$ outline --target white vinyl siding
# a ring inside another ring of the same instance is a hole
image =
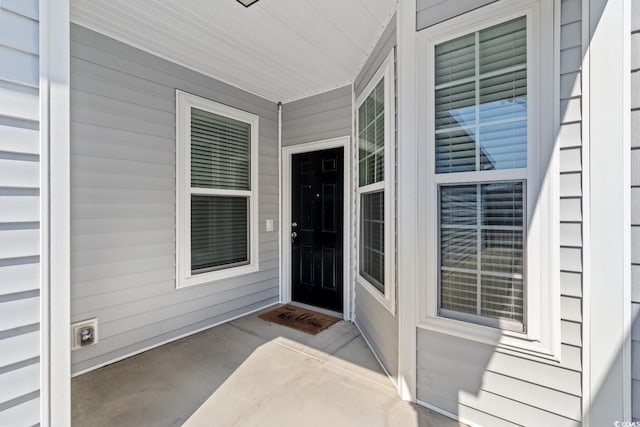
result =
[[[232,87],[79,26],[71,24],[71,140],[72,160],[71,181],[72,199],[71,262],[72,322],[97,317],[100,325],[100,341],[97,345],[72,352],[72,372],[77,373],[210,326],[274,303],[278,301],[278,233],[264,231],[264,220],[278,217],[278,184],[277,109],[274,103]],[[260,117],[259,169],[258,244],[261,270],[248,275],[220,281],[213,286],[194,286],[176,290],[176,159],[176,88],[255,114]]]
[[[349,85],[284,104],[282,110],[282,143],[283,147],[332,139],[351,135],[352,131],[351,119],[352,113],[352,101],[351,86]]]
[[[40,200],[39,81],[39,19],[38,2],[34,0],[12,0],[0,2],[0,373],[0,426],[30,426],[40,423]]]

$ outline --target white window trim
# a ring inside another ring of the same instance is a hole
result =
[[[419,144],[419,162],[426,166],[419,169],[419,209],[418,252],[424,263],[418,263],[418,275],[423,281],[420,285],[418,323],[419,327],[496,346],[504,350],[558,361],[560,356],[559,215],[559,181],[558,150],[556,139],[559,122],[559,22],[554,19],[554,12],[559,10],[559,0],[503,0],[460,16],[420,32],[418,37],[418,116],[426,119],[418,122],[418,139],[427,143]],[[433,60],[435,45],[518,17],[527,15],[528,88],[528,143],[526,176],[518,177],[518,171],[469,172],[464,179],[474,183],[526,178],[527,236],[525,263],[526,274],[525,293],[525,316],[526,332],[520,333],[443,317],[438,315],[438,185],[451,180],[450,174],[435,175],[433,102],[434,84]]]
[[[356,281],[395,317],[396,311],[395,256],[395,188],[394,184],[395,178],[395,85],[394,62],[394,49],[389,54],[356,101],[355,108],[355,157],[354,166],[356,181],[356,227],[357,231],[356,254]],[[384,101],[385,109],[384,116],[385,124],[384,147],[384,181],[361,187],[359,185],[359,137],[358,133],[359,125],[359,108],[384,77]],[[385,237],[385,281],[383,294],[365,278],[360,275],[360,215],[361,195],[380,190],[384,190]]]
[[[176,177],[177,182],[176,201],[176,288],[182,288],[243,275],[259,271],[258,194],[258,150],[259,116],[184,92],[176,89],[176,109],[177,115],[176,138]],[[237,190],[197,189],[191,187],[191,125],[191,111],[192,107],[251,124],[251,191]],[[190,220],[191,216],[191,194],[232,195],[249,197],[249,264],[240,266],[227,268],[199,274],[191,274],[191,244],[190,240],[191,230]]]

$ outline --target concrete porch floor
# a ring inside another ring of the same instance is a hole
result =
[[[263,321],[256,313],[221,325],[74,378],[72,382],[72,425],[77,426],[254,426],[306,426],[359,426],[438,427],[459,426],[457,422],[426,409],[401,401],[357,329],[352,323],[342,321],[315,336]]]

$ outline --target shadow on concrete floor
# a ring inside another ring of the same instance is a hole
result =
[[[159,347],[75,378],[72,382],[72,425],[77,426],[247,426],[335,426],[366,426],[431,427],[458,426],[457,422],[428,410],[402,401],[398,398],[392,383],[382,370],[353,323],[342,321],[315,336],[264,321],[256,313]]]

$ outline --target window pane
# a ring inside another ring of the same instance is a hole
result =
[[[522,17],[479,31],[479,39],[480,73],[484,74],[507,68],[526,64],[526,17]]]
[[[523,322],[524,273],[524,184],[520,181],[499,183],[464,185],[450,185],[440,187],[440,308],[448,310],[492,318]]]
[[[527,75],[526,16],[435,46],[435,143],[436,173],[450,173],[482,170],[523,168],[527,167]]]
[[[475,34],[470,34],[436,46],[435,51],[435,58],[436,86],[441,85],[468,78],[475,77]]]
[[[523,185],[520,181],[515,183],[505,183],[485,184],[481,186],[482,207],[481,264],[481,289],[482,301],[481,314],[488,317],[501,318],[523,322],[523,222],[524,202]]]
[[[251,124],[242,122],[195,108],[191,108],[191,187],[244,190],[250,190],[250,166]]]
[[[243,265],[249,263],[248,246],[248,233],[249,199],[245,197],[215,196],[193,195],[191,201],[191,267],[193,273],[209,271],[233,265]]]
[[[359,185],[364,186],[383,181],[384,179],[384,140],[385,132],[384,109],[384,79],[382,79],[358,109],[358,120],[359,124],[358,128],[359,158]]]
[[[379,290],[384,294],[384,276],[385,274],[384,265],[384,191],[361,194],[361,216],[360,221],[361,227],[359,260],[360,268],[360,275],[366,279]]]

